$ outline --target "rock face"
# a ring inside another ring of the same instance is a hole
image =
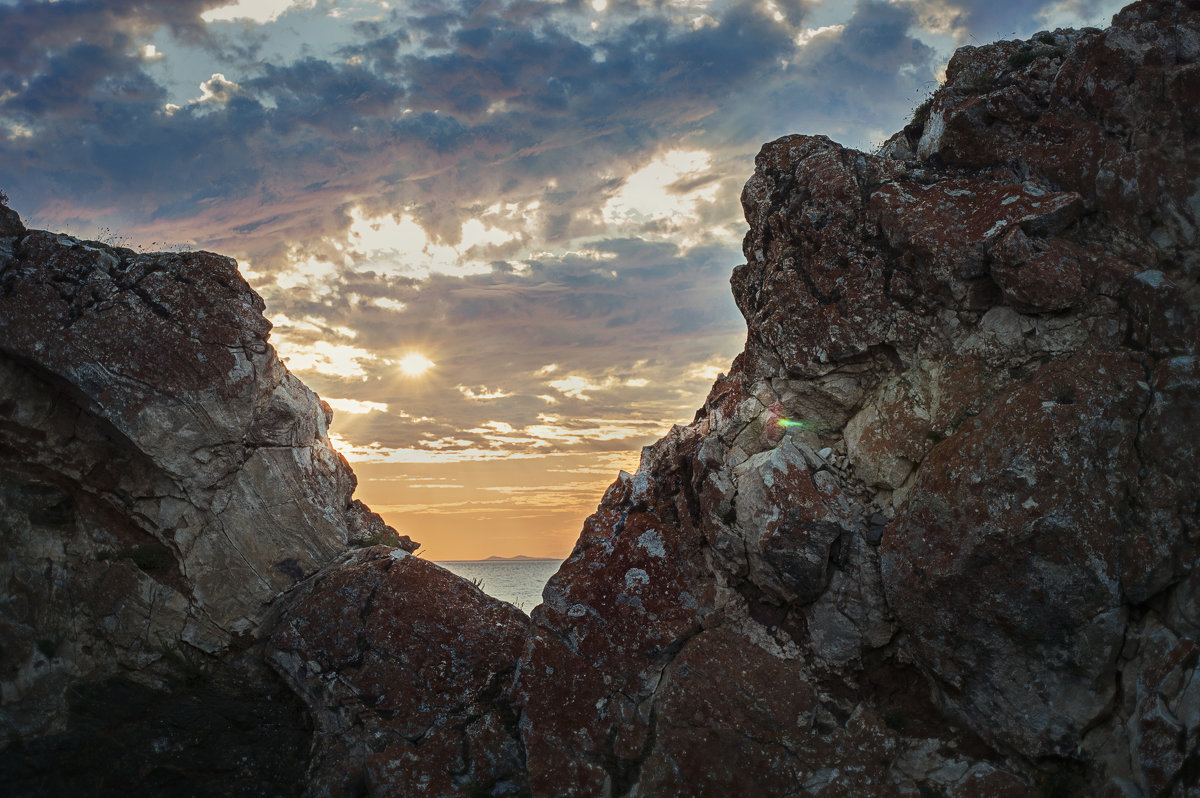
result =
[[[307,789],[317,795],[375,794],[396,796],[493,795],[527,795],[524,749],[508,689],[528,632],[529,620],[519,609],[487,597],[478,587],[399,548],[373,547],[347,556],[298,590],[270,640],[271,661],[311,710],[317,741]]]
[[[791,136],[764,146],[742,197],[750,232],[731,284],[749,330],[747,346],[694,419],[644,451],[638,473],[619,475],[525,627],[486,617],[363,648],[402,666],[397,689],[378,701],[401,714],[380,718],[369,706],[377,688],[356,685],[353,718],[317,720],[368,751],[342,756],[375,793],[462,795],[485,783],[494,793],[553,796],[906,795],[1200,795],[1200,578],[1196,563],[1200,538],[1200,333],[1200,8],[1184,3],[1138,3],[1119,14],[1109,31],[1060,31],[957,53],[924,121],[895,136],[877,156],[847,150],[821,137]],[[363,677],[342,678],[349,656],[302,654],[306,623],[327,623],[370,606],[367,625],[383,610],[355,590],[350,608],[318,598],[319,587],[288,622],[274,661],[320,719],[332,696]],[[455,687],[408,675],[434,651]],[[401,719],[428,718],[429,754]],[[415,596],[387,610],[407,629]],[[388,564],[378,559],[345,567],[377,574]],[[451,689],[453,711],[428,698]]]
[[[957,52],[927,114],[869,156],[820,137],[790,136],[764,146],[741,199],[750,229],[731,286],[748,325],[748,344],[691,422],[644,451],[639,469],[614,481],[530,619],[399,548],[344,549],[350,536],[379,538],[386,530],[349,496],[354,480],[325,440],[326,412],[273,358],[257,301],[228,261],[210,255],[145,257],[23,229],[7,215],[0,239],[0,419],[5,559],[4,705],[9,729],[33,736],[64,727],[66,686],[121,670],[151,676],[170,671],[167,652],[209,655],[268,689],[267,661],[307,711],[312,750],[277,768],[279,785],[301,766],[309,795],[740,796],[1200,796],[1200,20],[1196,2],[1140,2],[1122,11],[1108,30],[1064,31]]]
[[[613,484],[570,557],[546,589],[515,684],[533,795],[1197,795],[1200,766],[1197,573],[1200,272],[1200,9],[1185,3],[1139,3],[1120,13],[1109,31],[1064,31],[957,53],[924,125],[912,126],[872,157],[819,137],[791,136],[764,146],[742,198],[750,231],[731,284],[750,329],[746,348],[694,420],[644,452],[640,469]]]
[[[333,559],[357,538],[402,540],[352,496],[356,478],[325,436],[331,411],[282,366],[266,339],[269,329],[261,300],[240,277],[232,260],[208,253],[146,255],[25,228],[13,211],[0,206],[0,594],[0,744],[69,732],[78,687],[121,675],[143,688],[157,688],[231,661],[258,638],[276,597]]]

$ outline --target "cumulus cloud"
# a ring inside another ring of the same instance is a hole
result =
[[[228,80],[222,73],[214,73],[209,80],[202,82],[199,86],[202,94],[191,102],[198,104],[206,103],[226,104],[241,92],[241,86],[234,82]]]
[[[405,419],[337,420],[334,424],[347,439],[394,449],[457,451],[605,450],[642,445],[648,429],[662,430],[672,421],[687,420],[712,378],[704,367],[718,357],[724,363],[741,344],[745,333],[725,283],[737,250],[713,247],[685,251],[672,244],[635,239],[596,241],[589,253],[525,260],[511,268],[461,276],[433,275],[426,280],[398,281],[381,274],[345,271],[329,294],[296,286],[269,298],[281,311],[272,340],[287,358],[292,347],[321,339],[338,342],[331,352],[345,353],[347,368],[312,362],[299,374],[323,395],[349,395],[388,405],[392,412],[437,419],[440,425],[414,424]],[[575,418],[624,418],[617,427],[625,437],[607,433],[534,434],[529,427],[571,429]],[[419,352],[438,365],[416,379],[403,376],[397,364],[410,352]],[[476,432],[481,411],[520,433],[510,441]],[[395,297],[398,307],[384,310],[375,302],[378,296]],[[545,415],[552,404],[556,422],[548,426]]]
[[[1026,37],[1040,29],[1067,26],[1105,25],[1114,13],[1127,4],[1126,0],[1011,0],[1003,4],[979,0],[911,0],[911,5],[919,17],[922,27],[928,31],[952,35],[959,44],[974,43],[1019,37]]]

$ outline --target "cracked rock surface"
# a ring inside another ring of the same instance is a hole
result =
[[[529,618],[399,547],[344,551],[347,540],[377,538],[381,522],[349,497],[354,479],[325,438],[326,411],[273,357],[259,303],[228,261],[213,255],[145,256],[23,229],[13,215],[0,215],[0,458],[4,527],[3,722],[26,735],[61,729],[70,685],[122,669],[148,681],[182,650],[271,666],[312,724],[301,763],[307,794],[437,796],[1007,796],[1200,797],[1200,7],[1194,1],[1131,4],[1107,30],[1059,31],[957,52],[927,114],[868,156],[816,136],[789,136],[764,146],[741,199],[750,229],[730,284],[749,327],[746,346],[692,420],[645,449],[637,473],[618,475]]]
[[[241,278],[232,260],[211,253],[145,254],[24,228],[14,211],[0,206],[0,729],[0,747],[57,734],[67,740],[88,713],[105,713],[79,693],[82,685],[109,683],[112,695],[163,688],[208,672],[223,673],[258,639],[278,594],[334,559],[350,542],[375,536],[403,542],[361,503],[352,500],[355,476],[327,439],[329,409],[282,365],[269,345],[262,301]],[[271,673],[259,663],[230,681],[232,693],[271,694]]]
[[[1200,316],[1200,10],[1190,3],[1142,2],[1120,13],[1109,30],[1060,31],[957,53],[925,123],[908,127],[874,156],[845,149],[822,137],[790,136],[764,146],[742,198],[750,230],[731,287],[748,324],[748,343],[694,419],[644,451],[639,469],[614,481],[535,611],[509,692],[518,714],[530,794],[537,796],[920,795],[1200,795],[1197,554],[1200,535],[1198,335]]]

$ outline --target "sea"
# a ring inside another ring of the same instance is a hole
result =
[[[527,614],[540,603],[543,588],[548,580],[558,569],[563,561],[558,559],[492,559],[479,561],[439,561],[437,564],[470,581],[476,581],[484,592],[493,597],[512,604]]]

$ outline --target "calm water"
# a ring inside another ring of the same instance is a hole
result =
[[[483,591],[496,598],[510,603],[528,613],[541,602],[541,593],[546,582],[559,568],[561,560],[495,560],[473,561],[442,561],[437,564],[468,580],[478,580]]]

